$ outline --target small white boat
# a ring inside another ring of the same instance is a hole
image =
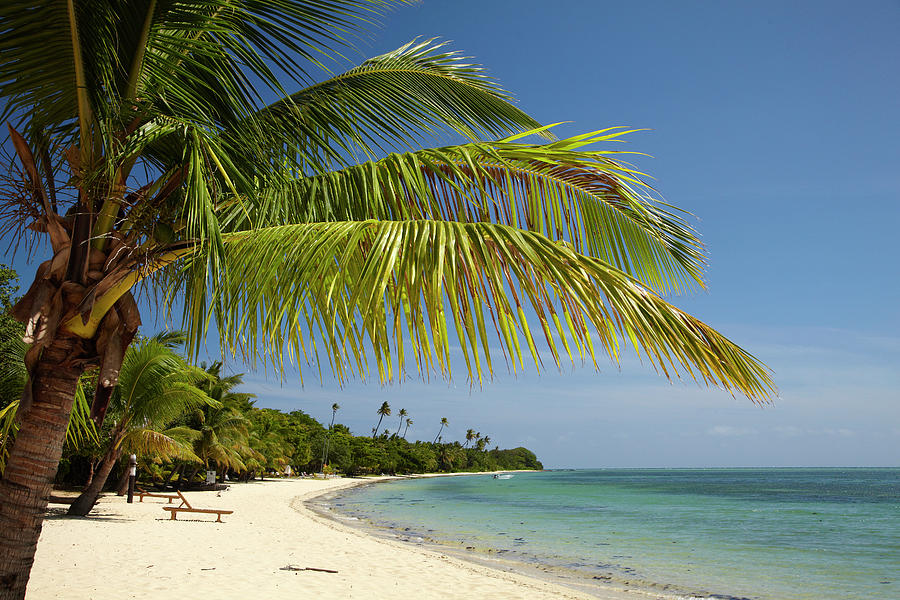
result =
[[[514,474],[494,474],[493,477],[495,479],[509,479],[513,478]]]

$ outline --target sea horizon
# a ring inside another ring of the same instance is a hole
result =
[[[400,480],[343,491],[313,501],[313,508],[375,534],[452,553],[472,561],[538,575],[597,595],[610,588],[641,590],[672,598],[708,597],[762,600],[803,599],[836,600],[891,596],[899,588],[890,566],[900,561],[900,522],[896,519],[900,474],[898,467],[848,467],[757,467],[549,468],[542,471],[516,473],[512,479],[498,481],[486,476]]]

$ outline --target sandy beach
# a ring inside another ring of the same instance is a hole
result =
[[[213,515],[179,514],[177,521],[170,521],[165,500],[153,499],[127,504],[124,497],[104,496],[89,518],[66,518],[61,507],[51,505],[51,516],[45,521],[27,593],[28,599],[86,599],[159,598],[176,592],[194,597],[231,599],[244,598],[390,599],[405,598],[428,599],[466,598],[581,599],[598,597],[512,572],[501,571],[470,563],[434,550],[375,537],[312,513],[302,502],[319,494],[360,482],[352,479],[322,480],[294,479],[237,484],[222,492],[189,492],[185,494],[194,507],[232,509],[235,513],[224,516],[224,523],[216,523]],[[602,592],[608,600],[645,597],[635,590]],[[337,572],[282,570],[288,565],[301,569],[326,569]]]

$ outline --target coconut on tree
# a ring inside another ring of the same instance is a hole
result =
[[[0,4],[0,96],[15,158],[13,176],[0,181],[0,231],[23,249],[49,249],[13,314],[25,327],[27,381],[18,408],[19,427],[0,486],[0,598],[23,598],[45,509],[80,376],[89,367],[100,372],[90,412],[97,423],[103,421],[125,354],[142,321],[131,290],[139,284],[165,306],[178,307],[192,356],[212,329],[223,352],[282,367],[284,354],[302,356],[320,373],[328,368],[342,382],[354,374],[390,381],[411,370],[424,377],[433,371],[451,375],[450,345],[461,347],[465,374],[476,383],[493,374],[497,343],[516,372],[529,360],[541,370],[537,336],[544,340],[553,362],[596,360],[604,352],[616,361],[625,338],[667,377],[683,375],[765,402],[775,391],[767,370],[749,354],[697,319],[668,304],[661,295],[703,287],[704,252],[697,236],[678,210],[653,199],[640,174],[598,145],[621,139],[623,129],[605,130],[561,140],[511,103],[509,96],[475,64],[434,41],[415,41],[333,77],[324,69],[390,0],[338,0],[311,12],[307,1],[7,0]],[[465,142],[422,150],[423,140],[446,139],[449,131]]]

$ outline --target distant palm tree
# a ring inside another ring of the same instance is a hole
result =
[[[187,424],[201,434],[194,443],[194,452],[201,459],[208,470],[213,466],[224,475],[229,468],[239,471],[246,469],[243,457],[253,454],[249,444],[249,422],[243,415],[248,413],[253,404],[254,393],[233,392],[234,388],[243,383],[243,373],[224,377],[220,374],[223,366],[221,362],[215,362],[206,369],[209,379],[202,381],[198,386],[219,404],[195,411]],[[197,473],[194,471],[189,480]]]
[[[449,448],[445,446],[440,450],[438,458],[441,466],[441,470],[450,471],[453,466],[454,458],[452,453]]]
[[[391,409],[388,402],[384,401],[382,405],[376,412],[379,416],[379,419],[377,424],[373,430],[373,439],[377,436],[377,432],[384,416],[391,416]]]
[[[322,468],[322,472],[324,473],[325,466],[327,463],[327,456],[331,433],[333,429],[335,418],[336,413],[340,407],[337,403],[333,403],[332,408],[332,419],[325,439],[323,451]]]
[[[413,420],[407,417],[406,422],[406,427],[403,434],[403,439],[405,439],[409,427],[413,424]]]
[[[485,447],[489,446],[491,439],[489,436],[484,436],[483,440],[484,442]]]
[[[467,447],[470,442],[475,438],[474,433],[475,433],[473,429],[468,429],[466,432],[466,437],[465,435],[466,442],[463,447]]]
[[[438,433],[435,438],[434,442],[432,443],[437,443],[441,436],[441,433],[444,427],[449,425],[448,419],[446,417],[442,417],[440,422],[441,426]]]
[[[395,432],[395,437],[399,435],[400,428],[402,427],[404,419],[408,414],[408,413],[405,408],[401,408],[401,409],[398,414],[399,414],[400,419],[399,420],[398,429],[396,433]]]
[[[214,465],[224,474],[227,469],[244,470],[246,466],[242,459],[242,453],[249,449],[249,438],[248,421],[242,414],[227,406],[216,408],[209,408],[204,411],[196,411],[194,419],[194,428],[199,431],[200,435],[194,445],[194,452],[203,462],[207,469]]]

